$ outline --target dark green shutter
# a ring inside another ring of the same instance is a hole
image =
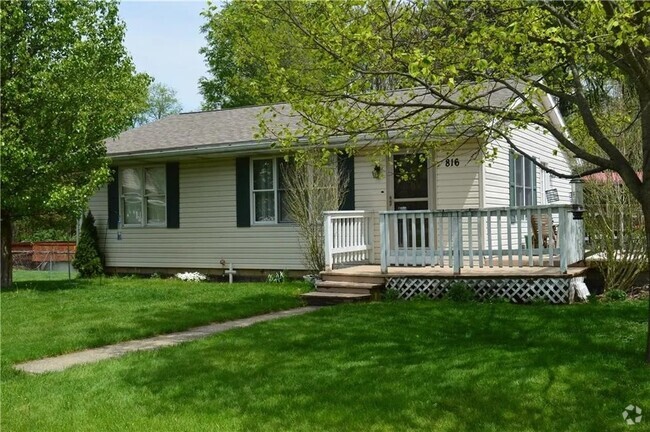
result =
[[[354,161],[354,157],[346,154],[338,156],[338,168],[342,180],[347,179],[347,188],[341,205],[339,210],[355,210],[355,196]]]
[[[166,211],[167,221],[167,228],[179,228],[180,224],[179,193],[179,162],[170,162],[166,164],[166,189],[167,207]]]
[[[251,223],[250,194],[251,192],[250,183],[250,157],[242,157],[236,159],[236,215],[237,227],[250,227]]]
[[[509,179],[510,201],[510,207],[514,207],[516,205],[515,186],[515,157],[514,152],[511,151],[509,154]]]
[[[107,185],[108,195],[108,229],[118,229],[119,223],[119,184],[118,180],[119,176],[118,174],[119,170],[117,166],[110,167],[112,177]]]

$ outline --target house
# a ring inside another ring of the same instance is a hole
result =
[[[90,207],[95,218],[108,270],[112,272],[146,273],[194,270],[221,275],[231,263],[240,276],[258,277],[279,270],[304,272],[298,235],[293,224],[283,220],[280,198],[279,166],[282,156],[272,145],[272,140],[256,138],[260,116],[268,115],[266,106],[173,115],[125,132],[107,143],[107,151],[114,169],[114,180],[91,199]],[[399,181],[393,168],[404,158],[398,154],[377,165],[364,154],[341,158],[338,162],[347,171],[350,186],[343,210],[361,210],[374,216],[370,233],[372,247],[365,259],[382,255],[381,237],[377,215],[382,212],[437,211],[448,209],[480,209],[569,204],[571,200],[570,181],[545,174],[537,165],[544,164],[561,173],[570,173],[569,161],[553,137],[533,127],[514,130],[511,140],[523,151],[536,159],[537,164],[527,157],[513,154],[507,142],[495,138],[485,144],[497,154],[491,161],[482,164],[475,161],[478,139],[468,141],[448,155],[435,155],[439,165],[430,165],[411,180]],[[516,222],[514,214],[502,219],[491,235],[496,245],[510,230],[505,225],[518,226],[520,235],[530,222],[520,214]],[[561,124],[562,118],[549,97],[543,100],[552,121]],[[288,106],[275,106],[289,127],[298,119],[288,113]],[[416,227],[403,231],[407,237],[434,234]],[[475,227],[460,229],[465,235],[480,234]],[[529,235],[524,235],[518,246],[530,245]],[[450,226],[438,233],[451,240]],[[418,240],[412,245],[422,246],[431,242]],[[547,201],[550,195],[557,196],[555,204]],[[396,241],[403,247],[409,247],[402,238]]]

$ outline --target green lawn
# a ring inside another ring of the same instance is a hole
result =
[[[34,272],[18,272],[15,276],[16,281],[12,290],[0,294],[2,313],[0,317],[3,366],[20,361],[39,358],[106,344],[180,330],[212,322],[223,321],[302,306],[299,294],[307,289],[307,285],[302,283],[271,284],[249,283],[236,284],[183,282],[178,280],[107,278],[88,280],[35,280]]]
[[[73,268],[69,275],[67,271],[59,271],[37,270],[23,270],[13,269],[13,280],[18,282],[31,281],[65,280],[76,278],[77,273]]]
[[[193,431],[388,431],[392,430],[473,431],[604,431],[650,430],[650,369],[643,364],[647,306],[644,302],[565,306],[518,306],[506,304],[457,304],[429,301],[376,303],[328,308],[303,316],[269,322],[216,335],[203,340],[155,352],[137,353],[118,359],[41,376],[12,373],[4,377],[2,394],[2,430]],[[643,423],[630,427],[624,423],[621,412],[630,403],[644,409]]]

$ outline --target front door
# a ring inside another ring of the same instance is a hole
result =
[[[430,208],[429,191],[429,172],[426,159],[421,163],[417,157],[413,160],[405,155],[395,155],[393,158],[393,169],[389,180],[392,184],[392,193],[389,198],[389,210],[426,210]]]
[[[426,159],[412,158],[405,155],[394,155],[392,165],[393,169],[389,181],[392,188],[389,197],[389,210],[427,210],[431,208],[429,174],[430,170]],[[408,223],[409,219],[399,219],[397,229],[397,243],[400,248],[405,247],[422,247],[421,224]],[[425,247],[429,247],[429,233],[428,218],[424,228]],[[415,229],[415,244],[413,244],[413,229]],[[406,231],[402,225],[406,222]],[[404,237],[406,233],[406,243]]]

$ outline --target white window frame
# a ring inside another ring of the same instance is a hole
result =
[[[281,225],[293,223],[289,221],[280,221],[280,201],[279,203],[280,195],[280,162],[282,158],[271,156],[267,157],[261,157],[251,158],[250,163],[250,197],[251,219],[251,225],[263,226],[283,224]],[[261,160],[272,160],[273,176],[273,189],[255,189],[255,176],[254,163]],[[256,221],[256,206],[255,193],[273,192],[274,202],[274,215],[273,220],[263,221]]]
[[[119,208],[120,226],[124,228],[161,227],[167,227],[167,175],[165,165],[146,165],[144,166],[125,166],[124,169],[133,169],[138,171],[141,179],[140,187],[140,191],[142,211],[142,219],[140,223],[132,224],[125,223],[124,204],[124,193],[122,188],[123,184],[123,170],[119,170]],[[148,196],[146,194],[146,169],[162,169],[164,174],[164,192],[163,196],[165,205],[164,206],[165,221],[161,223],[147,223],[147,201]]]
[[[537,184],[536,186],[537,178],[537,167],[532,159],[521,154],[517,154],[515,157],[515,161],[512,168],[516,171],[512,174],[514,181],[514,201],[513,205],[516,207],[525,206],[532,206],[537,205]],[[522,160],[522,178],[523,184],[519,185],[517,183],[517,161]],[[524,203],[517,203],[517,189],[519,188],[523,189],[523,195]],[[534,183],[530,184],[526,171],[527,165],[532,169],[533,177],[532,182]],[[533,203],[526,203],[526,190],[530,190]]]

